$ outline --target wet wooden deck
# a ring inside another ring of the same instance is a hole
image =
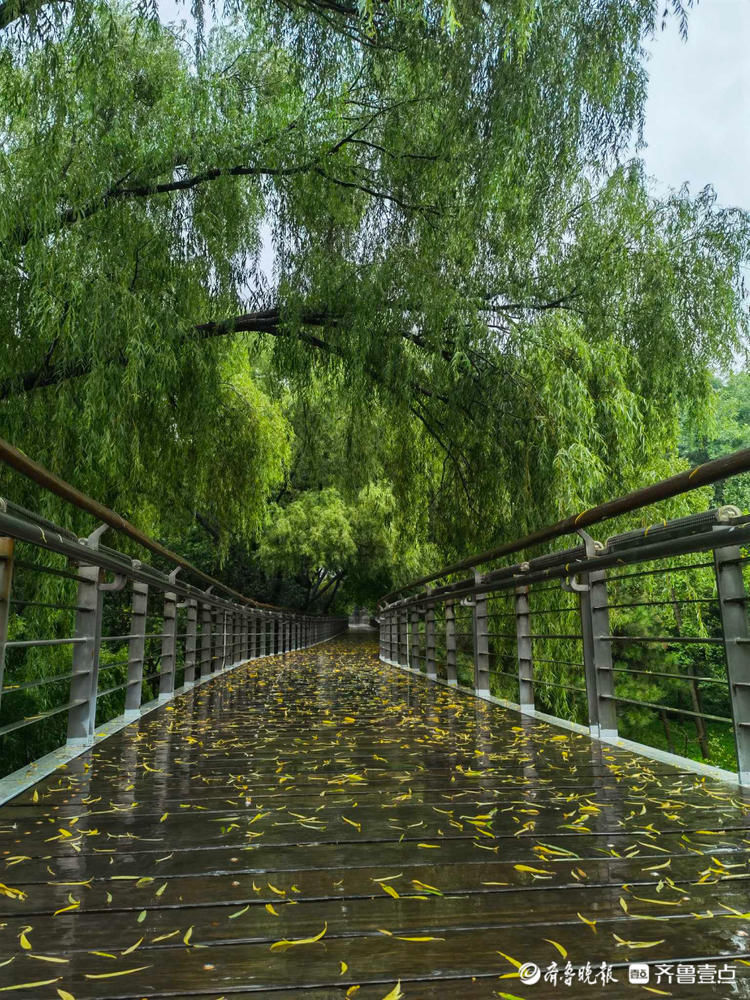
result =
[[[342,999],[523,997],[734,997],[750,995],[750,931],[750,819],[737,791],[530,720],[378,663],[376,643],[352,635],[309,651],[252,663],[189,693],[112,738],[0,809],[0,880],[12,893],[0,895],[0,989],[36,1000],[161,997]],[[737,984],[651,985],[659,994],[626,983],[629,960],[732,967]],[[596,971],[611,962],[618,985],[522,985],[513,962],[566,963]]]

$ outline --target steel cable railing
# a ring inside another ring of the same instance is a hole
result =
[[[380,658],[387,663],[416,670],[532,714],[586,727],[592,736],[611,742],[633,741],[652,756],[664,750],[693,764],[696,758],[737,773],[741,784],[750,784],[750,652],[745,575],[750,564],[750,518],[729,506],[615,534],[604,543],[596,542],[571,519],[559,523],[580,536],[576,546],[535,555],[544,539],[547,547],[564,532],[544,529],[525,540],[523,549],[513,542],[440,570],[380,600]],[[676,477],[664,483],[639,493],[645,505],[674,492]],[[735,455],[719,461],[704,477],[724,468],[737,473],[750,463],[750,452],[739,462]],[[640,504],[613,500],[603,508],[635,510]],[[506,556],[517,552],[530,557],[513,563]],[[603,522],[598,509],[588,513],[590,522]],[[474,570],[471,576],[458,576],[464,567]],[[435,622],[440,622],[440,635],[434,636]]]
[[[0,777],[65,743],[72,748],[90,745],[97,727],[117,717],[126,722],[208,678],[252,659],[286,653],[319,643],[347,629],[347,618],[306,614],[260,604],[214,581],[207,589],[189,580],[212,580],[183,559],[169,573],[100,543],[101,527],[85,539],[7,500],[0,502]],[[168,562],[170,551],[154,542],[154,550]]]

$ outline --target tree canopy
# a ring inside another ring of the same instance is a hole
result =
[[[147,529],[247,567],[298,580],[297,599],[338,596],[363,603],[421,566],[481,547],[675,468],[680,419],[700,424],[711,397],[711,373],[734,360],[748,330],[741,271],[750,240],[748,217],[717,205],[711,189],[654,197],[634,150],[640,140],[647,80],[643,43],[661,24],[652,0],[589,0],[348,4],[345,0],[238,1],[194,28],[162,24],[148,4],[8,1],[0,5],[0,91],[3,107],[0,177],[0,334],[5,362],[0,379],[0,434]],[[686,12],[676,1],[670,7],[684,31]]]

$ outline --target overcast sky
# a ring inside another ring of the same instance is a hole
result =
[[[650,78],[645,130],[646,149],[641,152],[649,173],[662,185],[676,187],[687,180],[693,194],[709,183],[716,189],[720,203],[750,209],[750,0],[702,0],[691,13],[687,42],[682,42],[674,20],[649,45],[651,57],[648,67]]]

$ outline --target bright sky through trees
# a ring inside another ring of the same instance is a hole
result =
[[[641,152],[649,173],[665,186],[676,187],[687,180],[693,194],[709,183],[716,189],[721,204],[750,209],[750,132],[748,125],[750,102],[750,3],[746,0],[704,0],[690,12],[687,42],[681,40],[674,21],[649,44],[651,58],[647,66],[650,79],[645,124],[646,149]]]

